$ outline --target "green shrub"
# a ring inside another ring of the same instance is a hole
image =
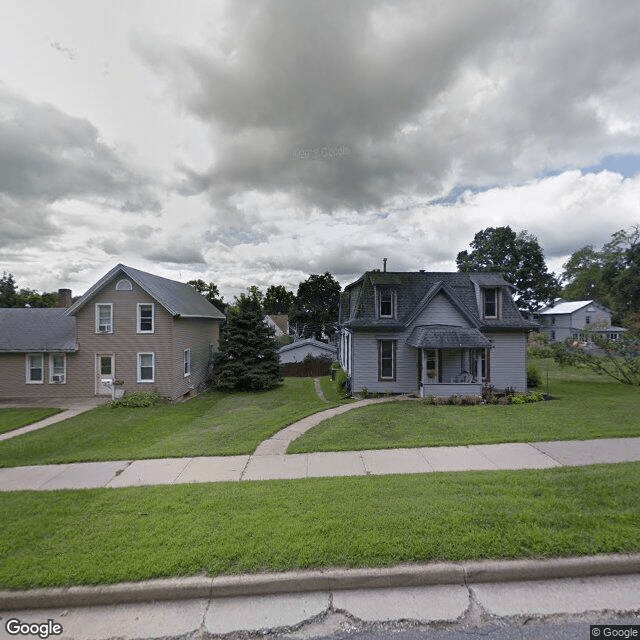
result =
[[[436,404],[436,400],[434,396],[430,395],[424,399],[425,404],[430,405],[434,405]]]
[[[534,387],[538,387],[540,383],[541,379],[539,371],[534,365],[529,365],[527,369],[527,386],[531,388]]]
[[[110,404],[111,407],[126,407],[130,408],[149,407],[158,404],[163,401],[163,400],[157,390],[151,391],[138,391],[126,393],[121,399],[114,400]]]

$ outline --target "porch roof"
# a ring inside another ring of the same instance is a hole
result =
[[[491,346],[490,340],[483,335],[478,329],[455,326],[443,325],[427,325],[415,327],[407,339],[407,344],[412,347],[441,349],[452,348],[482,348]]]

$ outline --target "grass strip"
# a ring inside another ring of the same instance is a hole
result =
[[[313,378],[286,378],[284,384],[274,390],[258,393],[236,393],[206,392],[186,402],[142,408],[111,407],[104,405],[49,427],[0,443],[0,467],[91,461],[139,459],[170,457],[251,454],[258,444],[286,426],[300,419],[335,405],[320,400],[315,391]]]
[[[550,361],[544,361],[542,370],[549,373],[549,389],[554,399],[550,401],[521,405],[434,406],[419,402],[392,402],[360,408],[322,422],[289,445],[286,453],[301,453],[319,451],[340,451],[430,446],[452,446],[459,445],[640,436],[640,394],[637,387],[625,385],[575,369],[559,369]],[[543,375],[542,391],[546,391],[546,375]]]
[[[34,423],[61,412],[63,410],[59,408],[33,407],[35,408],[0,408],[0,434],[8,432]]]
[[[0,494],[0,585],[6,589],[107,583],[206,573],[210,575],[332,567],[371,567],[430,561],[456,561],[487,558],[540,558],[640,551],[640,463],[622,464],[540,470],[474,472],[214,484],[50,492],[13,492]]]

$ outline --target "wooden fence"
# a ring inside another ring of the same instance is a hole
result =
[[[317,377],[330,375],[332,362],[331,360],[318,360],[320,361],[292,363],[286,363],[282,365],[283,375],[286,377]]]

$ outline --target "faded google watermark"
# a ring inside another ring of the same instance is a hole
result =
[[[294,155],[295,158],[304,160],[323,159],[331,159],[346,156],[351,154],[351,149],[348,145],[341,144],[337,145],[326,145],[314,147],[299,148],[295,150]]]
[[[45,622],[38,622],[34,623],[24,622],[16,618],[12,618],[6,621],[5,628],[8,634],[12,636],[36,636],[45,640],[51,636],[61,635],[63,632],[63,628],[61,624],[56,622],[52,619],[49,619]]]

